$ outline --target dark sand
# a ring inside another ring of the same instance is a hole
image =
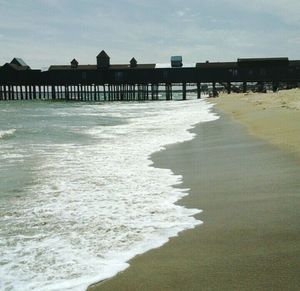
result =
[[[94,286],[89,290],[240,290],[300,290],[300,164],[296,157],[248,134],[244,127],[223,115],[219,121],[201,124],[192,130],[198,134],[194,140],[170,146],[167,150],[153,155],[153,159],[156,167],[170,168],[177,174],[183,175],[183,183],[180,187],[191,188],[190,195],[181,200],[180,204],[193,208],[199,208],[205,210],[196,217],[205,223],[192,230],[184,231],[160,248],[152,250],[131,260],[129,268],[111,279]]]

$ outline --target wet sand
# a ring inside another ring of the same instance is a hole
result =
[[[230,111],[231,106],[225,107],[222,98],[218,99],[221,117],[218,121],[200,124],[193,130],[197,135],[194,140],[170,146],[165,151],[154,154],[152,158],[156,167],[170,168],[177,174],[183,175],[183,183],[177,187],[190,188],[190,195],[178,202],[187,207],[204,209],[197,217],[205,223],[195,229],[184,231],[160,248],[152,250],[131,260],[129,268],[113,278],[93,286],[88,290],[265,290],[300,290],[300,210],[300,159],[295,150],[285,151],[271,144],[267,138],[260,139],[250,134],[245,126],[223,114],[224,110]]]

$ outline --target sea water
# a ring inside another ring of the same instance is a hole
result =
[[[201,223],[193,217],[200,209],[188,209],[174,203],[188,193],[188,189],[180,189],[172,187],[181,182],[181,176],[175,175],[168,169],[154,168],[149,157],[151,153],[161,150],[167,145],[192,139],[194,135],[188,131],[197,123],[210,121],[217,118],[210,110],[212,106],[202,100],[190,100],[185,102],[175,101],[112,103],[92,103],[28,102],[24,101],[0,103],[0,290],[85,290],[89,284],[108,278],[128,267],[127,261],[136,255],[160,246],[184,229],[192,228]]]

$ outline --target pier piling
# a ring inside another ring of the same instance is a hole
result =
[[[197,99],[201,99],[201,83],[198,82],[197,85]]]
[[[227,82],[227,93],[230,94],[231,94],[231,88],[232,90],[231,86],[231,82]]]
[[[182,86],[182,100],[186,100],[186,83],[183,83]]]
[[[243,82],[243,93],[247,93],[247,82]]]

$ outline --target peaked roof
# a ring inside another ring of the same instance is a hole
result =
[[[10,62],[13,64],[14,64],[25,67],[29,67],[22,58],[15,58]]]
[[[133,68],[137,68],[137,62],[135,58],[133,57],[130,61],[130,67]]]
[[[8,63],[4,64],[1,68],[1,70],[5,70],[10,69],[17,71],[24,71],[29,70],[29,67],[27,66],[23,66],[17,65],[14,63]]]
[[[71,62],[72,65],[74,63],[78,64],[78,61],[74,58]]]
[[[98,54],[97,58],[101,57],[104,58],[110,58],[104,50],[103,50]]]

